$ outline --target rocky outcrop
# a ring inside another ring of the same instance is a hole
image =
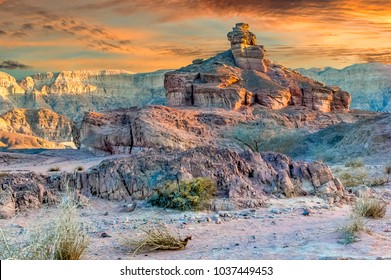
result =
[[[242,69],[249,70],[256,70],[262,72],[266,72],[266,66],[264,61],[265,53],[264,47],[256,44],[256,37],[253,33],[249,31],[249,25],[245,23],[237,23],[233,30],[227,34],[228,39],[231,44],[231,49],[236,65]]]
[[[3,103],[3,108],[0,108],[0,114],[13,108],[29,108],[34,109],[41,108],[45,108],[66,116],[74,121],[80,121],[83,116],[84,112],[93,111],[99,111],[136,106],[144,106],[148,104],[165,104],[165,91],[163,87],[164,71],[158,71],[151,73],[144,73],[136,74],[128,71],[112,70],[107,70],[103,71],[65,71],[58,73],[53,73],[37,74],[31,77],[27,77],[21,81],[19,86],[13,78],[5,74],[0,76],[0,97],[9,103]],[[13,86],[8,85],[8,80],[13,79]],[[3,88],[2,84],[6,84],[7,86]]]
[[[335,85],[351,93],[352,99],[351,108],[356,109],[387,112],[391,112],[391,64],[371,63],[366,64],[360,64],[352,65],[342,69],[337,69],[329,67],[323,68],[299,69],[296,70],[304,75],[327,84]]]
[[[97,113],[91,112],[85,114],[80,131],[80,136],[78,141],[81,148],[85,148],[99,154],[112,154],[131,153],[132,149],[149,148],[161,148],[183,150],[201,145],[205,145],[212,140],[211,138],[212,132],[199,120],[200,114],[197,112],[183,111],[161,106],[151,106],[151,107],[140,109],[136,108]]]
[[[42,138],[48,141],[61,142],[69,142],[73,141],[72,133],[73,127],[73,123],[67,118],[47,109],[14,109],[0,115],[0,131],[5,132],[17,133],[29,136],[33,136]]]
[[[371,114],[364,116],[352,113],[348,114],[342,112],[330,113],[324,113],[312,110],[289,107],[278,111],[267,109],[258,105],[247,109],[243,112],[218,108],[203,108],[195,110],[194,107],[182,108],[173,108],[162,106],[149,106],[145,108],[135,108],[96,113],[92,112],[85,113],[79,133],[75,138],[78,146],[98,154],[115,154],[128,153],[146,148],[161,148],[169,150],[184,150],[206,145],[220,147],[234,147],[239,148],[234,139],[230,138],[229,133],[243,126],[249,129],[253,127],[254,131],[259,131],[257,123],[266,121],[272,129],[301,129],[301,134],[305,131],[311,133],[342,122],[347,123],[355,122],[361,119],[371,118]]]
[[[289,106],[300,107],[322,112],[345,111],[349,109],[350,99],[350,94],[336,87],[328,87],[323,84],[305,77],[296,72],[274,63],[264,58],[264,47],[256,45],[255,35],[250,32],[247,24],[238,24],[228,35],[231,45],[231,49],[205,61],[197,61],[191,65],[165,74],[164,84],[167,91],[167,101],[170,106],[216,107],[234,109],[255,104],[259,104],[272,109],[281,109]]]
[[[11,149],[64,149],[67,147],[63,144],[61,144],[54,142],[45,140],[45,139],[33,136],[17,133],[10,132],[0,131],[0,148]],[[74,146],[71,143],[70,147]]]
[[[295,162],[288,157],[275,153],[254,153],[247,151],[240,153],[227,149],[205,146],[180,152],[176,151],[168,152],[158,149],[149,149],[134,154],[130,157],[104,161],[99,165],[87,171],[68,174],[47,175],[31,173],[25,174],[10,174],[0,177],[0,195],[3,199],[0,205],[0,211],[3,216],[9,216],[13,211],[22,210],[27,207],[37,207],[44,201],[53,201],[53,194],[59,190],[63,190],[66,183],[71,189],[77,189],[77,193],[88,197],[92,195],[112,200],[119,200],[131,197],[135,199],[146,199],[167,182],[173,181],[188,180],[199,177],[207,177],[215,181],[218,189],[218,198],[224,198],[229,200],[231,204],[238,208],[258,207],[264,205],[270,196],[289,197],[301,195],[317,195],[336,202],[346,202],[350,199],[339,180],[334,178],[329,168],[321,162],[308,163],[304,162]]]
[[[14,108],[13,100],[14,98],[18,99],[19,96],[23,96],[25,92],[24,89],[19,86],[15,78],[3,72],[0,72],[0,113],[5,112],[13,108]]]

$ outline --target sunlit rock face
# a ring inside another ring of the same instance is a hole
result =
[[[352,99],[351,108],[365,110],[387,112],[391,112],[391,64],[375,63],[367,63],[365,64],[357,64],[349,66],[343,69],[337,69],[329,67],[323,68],[297,69],[298,72],[314,79],[331,85],[335,85],[351,93]]]
[[[82,119],[84,112],[93,111],[100,111],[135,106],[141,107],[151,104],[165,104],[165,91],[163,87],[164,74],[166,71],[158,71],[151,73],[144,73],[136,74],[132,72],[118,70],[84,71],[64,71],[57,73],[40,73],[24,79],[18,83],[14,78],[4,73],[0,73],[0,108],[0,114],[14,108],[27,108],[34,109],[43,108],[52,110],[57,113],[64,115],[74,121],[79,121]]]
[[[256,45],[256,37],[249,29],[249,25],[244,23],[238,23],[227,36],[231,45],[231,49],[207,60],[195,59],[193,64],[165,74],[165,79],[164,83],[168,105],[175,106],[214,107],[232,109],[238,109],[244,106],[250,106],[254,104],[259,104],[275,110],[290,106],[301,107],[322,112],[345,111],[349,109],[351,99],[350,94],[337,87],[328,87],[324,84],[308,78],[279,64],[274,63],[266,59],[263,46]]]
[[[249,70],[250,69],[259,71],[266,72],[266,66],[264,62],[265,51],[263,46],[256,45],[256,37],[253,33],[249,31],[249,25],[245,23],[237,23],[233,30],[227,34],[228,39],[231,43],[231,49],[236,65],[241,68]]]

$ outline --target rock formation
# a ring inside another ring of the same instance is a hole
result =
[[[69,142],[73,141],[72,131],[73,129],[73,123],[67,118],[51,111],[47,109],[14,109],[0,115],[0,131],[15,133],[42,138],[48,141],[61,142]]]
[[[366,64],[360,64],[352,65],[342,69],[337,69],[329,67],[323,68],[299,69],[296,70],[304,75],[327,84],[338,86],[352,94],[352,99],[351,108],[356,109],[387,112],[391,112],[391,64],[373,63],[368,63]]]
[[[175,151],[169,152],[158,149],[145,150],[125,158],[105,161],[91,170],[69,174],[65,173],[53,175],[46,175],[33,173],[21,174],[12,174],[0,177],[0,214],[4,217],[12,217],[18,210],[39,207],[42,202],[50,202],[54,200],[53,196],[56,192],[65,188],[65,182],[72,188],[76,188],[79,193],[88,197],[92,195],[112,200],[120,200],[130,196],[134,199],[144,199],[148,197],[158,188],[164,186],[166,182],[201,177],[208,177],[215,181],[218,188],[219,198],[228,198],[231,204],[237,208],[259,207],[265,205],[267,198],[273,195],[280,197],[290,197],[298,195],[317,195],[338,202],[349,201],[349,197],[339,180],[333,177],[330,170],[325,164],[318,162],[309,163],[292,161],[289,157],[275,153],[265,153],[261,154],[248,151],[239,153],[231,150],[205,146],[179,152]]]
[[[25,91],[24,90],[24,89],[20,87],[15,78],[3,72],[0,72],[0,113],[5,112],[13,108],[14,108],[13,99],[18,99],[19,96],[24,96]]]
[[[58,73],[53,73],[37,74],[31,77],[27,77],[20,82],[20,85],[10,76],[4,73],[0,74],[0,96],[3,100],[0,109],[0,114],[14,108],[30,108],[34,109],[43,108],[50,109],[57,113],[64,115],[74,121],[80,121],[84,113],[90,111],[98,111],[135,106],[144,106],[148,104],[165,104],[165,91],[163,87],[164,70],[151,73],[136,74],[131,72],[115,70],[107,70],[103,71],[65,71]]]
[[[345,111],[349,109],[350,99],[350,94],[336,87],[328,87],[321,83],[305,77],[278,64],[273,63],[264,58],[264,47],[256,45],[255,35],[248,31],[248,24],[236,24],[232,32],[228,33],[228,38],[231,43],[231,49],[205,61],[197,61],[191,65],[165,74],[164,84],[167,91],[167,102],[171,106],[217,107],[234,109],[255,104],[259,104],[272,109],[280,109],[289,106],[301,107],[322,112],[339,111]]]
[[[237,23],[233,30],[227,34],[228,39],[231,44],[231,50],[236,64],[239,68],[247,70],[255,70],[266,73],[266,66],[264,61],[265,53],[264,47],[256,45],[256,37],[253,33],[249,31],[249,25],[245,23]]]

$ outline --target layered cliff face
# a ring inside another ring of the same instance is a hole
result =
[[[23,88],[20,87],[15,78],[3,72],[0,72],[0,113],[5,112],[15,107],[14,106],[13,102],[14,103],[13,99],[17,98],[24,95],[25,92]]]
[[[297,72],[288,69],[281,65],[273,63],[263,57],[265,53],[263,46],[256,45],[256,38],[248,29],[248,25],[240,23],[236,25],[228,35],[231,45],[231,49],[205,61],[197,59],[189,66],[165,74],[165,87],[167,91],[167,102],[171,106],[217,107],[234,109],[255,104],[259,104],[272,109],[280,109],[290,106],[301,107],[322,112],[345,111],[349,109],[351,99],[350,94],[336,87],[328,87],[321,83],[305,77]]]
[[[14,109],[0,115],[0,131],[5,132],[15,133],[42,138],[47,141],[62,142],[69,142],[73,141],[72,130],[73,132],[73,123],[67,118],[47,109]]]
[[[52,141],[48,141],[42,138],[13,132],[0,131],[0,148],[4,148],[8,150],[19,149],[64,149],[73,145],[67,146],[63,144]]]
[[[297,71],[304,75],[327,84],[338,86],[352,94],[352,99],[351,108],[365,110],[391,112],[391,64],[371,63],[359,64],[350,66],[343,69],[337,69],[329,67],[325,68],[297,69]]]
[[[3,103],[0,114],[13,108],[33,108],[31,109],[43,108],[50,109],[58,113],[66,116],[74,121],[80,121],[84,113],[90,111],[98,111],[135,106],[144,106],[148,104],[165,104],[165,91],[163,87],[164,70],[151,73],[135,74],[131,72],[116,70],[108,70],[104,71],[65,71],[58,73],[37,74],[31,77],[27,77],[21,81],[19,86],[13,78],[14,86],[1,87],[8,81],[0,76],[0,92],[3,92],[2,97],[8,103]],[[20,95],[14,94],[10,94],[14,91]]]

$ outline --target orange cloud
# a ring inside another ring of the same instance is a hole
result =
[[[38,1],[18,0],[0,1],[0,38],[4,38],[0,50],[7,60],[19,60],[34,65],[61,69],[104,68],[124,68],[134,71],[149,71],[161,68],[176,68],[189,63],[195,58],[202,57],[206,58],[229,48],[225,35],[236,22],[248,22],[253,32],[257,35],[259,43],[265,45],[270,59],[286,64],[290,67],[330,66],[341,67],[354,63],[376,61],[390,63],[391,41],[384,38],[391,38],[391,0],[306,0],[301,1],[281,0],[200,0],[194,1],[172,0],[162,1],[130,0],[72,0],[64,1],[42,0]],[[39,60],[27,59],[29,51],[41,59],[45,53],[50,53],[51,57]]]

